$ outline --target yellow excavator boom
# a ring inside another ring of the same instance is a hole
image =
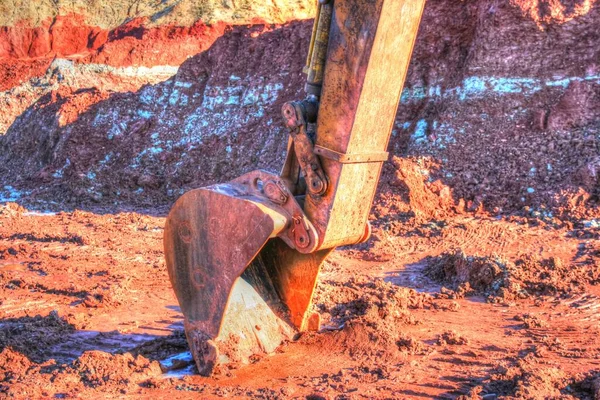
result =
[[[282,109],[283,122],[289,131],[288,154],[281,173],[254,171],[227,183],[190,191],[177,200],[167,218],[164,239],[166,262],[170,278],[183,314],[185,331],[193,357],[201,374],[210,375],[216,366],[233,362],[246,362],[253,354],[273,352],[284,340],[291,339],[298,331],[319,330],[318,314],[311,314],[311,302],[321,264],[335,247],[359,243],[368,239],[370,232],[368,217],[383,164],[388,158],[387,147],[420,21],[425,0],[320,0],[307,63],[306,100],[285,103]]]

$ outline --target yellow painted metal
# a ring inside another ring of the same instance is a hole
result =
[[[385,153],[387,147],[420,21],[425,0],[377,0],[370,2],[362,2],[355,0],[336,0],[330,34],[329,46],[317,126],[316,148],[326,149],[322,153],[339,154],[340,160],[322,157],[322,164],[329,181],[329,188],[326,194],[320,198],[307,197],[305,211],[317,229],[321,240],[319,248],[329,248],[358,242],[364,236],[365,228],[382,167],[382,159],[362,163],[342,162],[349,159],[368,159],[369,155]]]

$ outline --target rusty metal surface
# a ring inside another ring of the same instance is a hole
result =
[[[302,253],[309,253],[314,251],[318,244],[318,238],[316,230],[297,201],[291,194],[283,179],[276,175],[263,171],[257,170],[244,175],[230,182],[229,185],[237,187],[237,196],[242,197],[246,197],[251,196],[255,202],[259,202],[265,211],[271,210],[284,217],[286,221],[284,228],[277,236],[284,240],[289,247],[296,249]],[[276,198],[271,198],[268,196],[275,196]]]
[[[311,253],[318,242],[315,229],[305,216],[300,206],[290,194],[282,180],[275,175],[260,171],[254,171],[229,183],[191,191],[183,195],[174,205],[166,221],[164,241],[166,260],[170,278],[184,314],[191,321],[202,322],[205,333],[213,337],[218,335],[222,316],[233,282],[240,276],[269,238],[279,236],[291,248],[297,248],[298,252]]]
[[[376,190],[387,145],[423,9],[424,0],[335,0],[329,40],[329,44],[316,131],[315,148],[322,154],[321,163],[329,182],[329,190],[320,197],[308,196],[305,205],[305,211],[319,232],[320,249],[356,243],[363,237],[373,198]]]
[[[381,162],[387,161],[389,157],[389,152],[367,153],[356,153],[350,154],[340,153],[330,149],[320,146],[315,146],[314,150],[315,154],[320,156],[343,164],[358,163]]]
[[[363,242],[371,235],[367,219],[379,177],[394,117],[425,0],[337,0],[322,3],[312,46],[307,91],[313,95],[303,101],[284,104],[282,113],[291,138],[288,142],[288,154],[281,176],[262,171],[254,171],[228,183],[188,192],[178,200],[168,216],[165,231],[165,253],[170,278],[185,318],[184,327],[199,372],[208,376],[216,364],[225,363],[232,358],[246,359],[257,352],[271,352],[296,330],[319,329],[319,317],[308,313],[321,264],[335,246]],[[316,143],[308,131],[308,122],[317,122]]]
[[[326,65],[317,126],[316,147],[329,149],[344,155],[351,137],[355,118],[359,105],[379,20],[384,0],[365,2],[353,0],[336,0],[334,4]],[[321,162],[330,184],[330,190],[319,198],[307,198],[305,210],[318,231],[320,240],[319,248],[327,248],[356,242],[362,235],[370,207],[370,194],[361,187],[367,180],[376,183],[379,171],[371,171],[372,167],[367,166],[345,165],[337,161],[322,157]],[[345,226],[335,226],[331,221],[336,200],[351,197],[354,204],[338,205],[345,216]],[[346,169],[353,169],[355,185],[339,186]],[[374,125],[373,135],[377,135],[378,125]]]
[[[165,226],[165,253],[169,275],[183,313],[188,320],[196,322],[207,335],[214,337],[218,335],[224,310],[233,284],[273,233],[275,226],[273,219],[252,202],[237,198],[223,187],[219,189],[200,189],[188,192],[178,200],[170,213]]]
[[[266,304],[260,308],[256,306],[258,300],[247,304],[244,299],[278,298],[275,294],[268,296],[268,276],[262,275],[263,279],[254,279],[252,283],[248,283],[248,277],[251,271],[244,272],[269,238],[281,232],[288,222],[286,216],[268,212],[239,185],[225,185],[190,191],[178,200],[167,218],[164,240],[167,269],[179,303],[185,318],[184,325],[190,347],[200,373],[205,375],[210,374],[215,364],[221,362],[218,341],[222,328],[227,308],[238,314],[248,314],[242,320],[248,322],[237,326],[237,333],[240,338],[251,338],[239,343],[239,351],[252,354],[261,348],[272,347],[262,343],[255,336],[247,334],[258,324],[253,320],[279,327],[273,332],[286,332],[278,326],[290,326],[282,312],[284,305]],[[239,300],[233,306],[228,304],[233,295],[239,291]],[[286,336],[278,337],[271,339],[279,344]],[[231,332],[234,324],[228,322],[227,332]]]
[[[306,110],[302,102],[288,102],[283,105],[282,110],[282,116],[293,140],[295,157],[297,158],[299,166],[306,180],[307,191],[309,195],[318,197],[322,195],[326,192],[328,185],[327,178],[323,170],[319,159],[314,152],[314,143],[308,135],[307,129]]]
[[[228,362],[228,356],[219,350],[232,345],[222,344],[231,337],[236,337],[236,359],[246,359],[260,351],[271,351],[284,340],[289,339],[295,330],[286,305],[281,300],[279,293],[287,293],[286,284],[275,283],[272,274],[274,268],[270,257],[259,254],[269,239],[278,237],[284,247],[303,260],[302,253],[312,253],[318,242],[316,231],[280,177],[263,171],[254,171],[228,183],[191,191],[185,194],[175,203],[166,221],[164,240],[166,262],[171,282],[184,316],[184,326],[193,356],[201,374],[209,375],[216,364]],[[295,305],[305,302],[304,298],[297,301],[291,300],[293,311],[299,308]],[[317,265],[311,284],[316,280]],[[310,254],[306,259],[314,258]]]
[[[315,25],[311,39],[308,64],[305,70],[307,75],[306,92],[312,95],[320,96],[321,88],[323,80],[329,37],[333,6],[331,1],[324,4],[320,2],[318,6],[318,14],[315,20]]]
[[[276,290],[281,300],[288,307],[290,320],[296,328],[303,331],[308,329],[308,318],[307,311],[310,307],[313,293],[316,284],[319,271],[322,263],[333,249],[320,250],[309,254],[303,254],[291,249],[280,240],[274,239],[268,242],[261,252],[260,256],[268,270]]]

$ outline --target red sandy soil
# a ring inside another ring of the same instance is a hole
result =
[[[20,60],[5,59],[0,61],[0,71],[2,71],[2,76],[0,76],[0,91],[8,90],[30,79],[31,78],[40,76],[44,74],[48,68],[52,60],[50,59],[28,60],[24,61]]]
[[[147,19],[137,18],[111,30],[86,25],[81,15],[70,14],[45,20],[40,26],[30,27],[26,20],[13,27],[0,27],[0,62],[8,68],[2,68],[3,73],[0,77],[2,84],[0,90],[5,90],[15,86],[29,78],[42,75],[53,58],[70,58],[82,63],[97,63],[116,67],[134,66],[179,65],[187,58],[207,49],[229,26],[221,22],[208,26],[200,21],[189,27],[170,26],[146,27]],[[31,65],[26,73],[13,72],[15,65]]]
[[[65,58],[75,60],[80,63],[102,64],[114,67],[141,66],[149,67],[165,65],[178,66],[188,58],[205,50],[226,31],[231,28],[231,24],[217,21],[208,25],[200,19],[190,26],[168,25],[158,25],[147,27],[151,22],[149,17],[133,18],[112,29],[107,29],[88,25],[84,16],[76,13],[71,13],[46,19],[34,27],[29,20],[21,20],[13,26],[0,26],[0,91],[9,89],[31,78],[43,75],[53,58]],[[261,18],[244,18],[244,25],[266,24]]]
[[[592,398],[600,394],[599,290],[600,276],[600,229],[564,224],[557,226],[536,219],[512,218],[499,219],[458,212],[441,197],[428,189],[422,178],[403,168],[407,189],[379,201],[373,213],[392,215],[393,208],[408,215],[396,226],[374,218],[375,232],[369,243],[336,251],[326,263],[321,274],[314,303],[323,320],[323,329],[285,344],[272,356],[257,355],[251,365],[231,365],[210,379],[194,375],[189,359],[173,363],[164,360],[187,351],[179,309],[167,278],[162,252],[163,218],[144,212],[128,213],[107,209],[39,215],[10,202],[0,209],[0,349],[0,392],[11,398],[96,398],[101,396],[132,398],[282,398],[332,399],[437,397],[442,398]]]

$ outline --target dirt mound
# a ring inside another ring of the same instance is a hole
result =
[[[102,0],[92,4],[75,1],[68,4],[44,1],[32,7],[19,1],[0,6],[0,56],[0,105],[5,106],[0,121],[0,135],[4,134],[17,117],[44,95],[65,85],[72,91],[97,89],[104,92],[137,91],[142,84],[155,83],[169,78],[186,59],[206,50],[232,26],[279,23],[308,18],[315,10],[314,3],[302,0],[289,4],[263,4],[259,1],[236,4],[229,2],[204,2],[200,6],[194,1],[164,1],[160,2],[138,1],[134,6],[118,0]],[[70,71],[56,71],[54,63],[71,65],[68,69],[82,72],[78,80],[69,79]],[[49,75],[56,75],[56,79],[49,79]]]
[[[381,279],[374,279],[366,277],[354,277],[343,283],[328,281],[320,285],[315,295],[314,303],[323,320],[324,330],[319,333],[308,333],[301,336],[300,343],[322,346],[346,353],[353,357],[366,357],[370,360],[385,358],[396,358],[401,352],[424,351],[418,344],[412,342],[401,334],[403,325],[419,323],[409,310],[432,307],[432,298],[425,294],[421,294],[412,289],[402,288]]]
[[[453,253],[446,253],[440,256],[428,260],[425,275],[440,283],[448,286],[459,294],[470,293],[472,289],[478,292],[485,292],[489,290],[494,290],[493,286],[499,286],[505,271],[507,270],[506,261],[487,258],[489,257],[468,257],[460,251]]]
[[[62,341],[65,335],[74,332],[75,328],[64,319],[60,317],[56,311],[52,311],[48,316],[44,317],[41,316],[3,319],[0,325],[0,350],[11,348],[25,355],[30,359],[36,362],[41,362],[47,359],[51,346]]]
[[[94,389],[108,393],[122,392],[123,388],[127,387],[134,388],[152,378],[159,376],[162,372],[158,362],[148,360],[142,356],[135,357],[128,353],[115,355],[99,351],[88,351],[69,364],[56,364],[53,359],[43,364],[33,363],[22,354],[6,348],[0,354],[0,393],[4,393],[9,398],[47,398],[55,396],[59,398],[74,396],[88,389]],[[121,389],[116,388],[115,384],[119,385]]]
[[[432,180],[432,174],[441,166],[431,158],[418,158],[414,157],[404,158],[393,156],[390,165],[386,166],[382,181],[382,190],[372,212],[376,220],[376,224],[385,226],[386,230],[393,234],[398,234],[404,224],[409,218],[414,224],[419,224],[433,220],[440,220],[464,211],[465,207],[464,201],[455,201],[452,189],[445,185],[439,180]],[[471,210],[475,210],[474,204],[469,204]]]
[[[466,256],[461,250],[453,253],[447,253],[428,259],[425,274],[445,286],[439,296],[444,297],[459,298],[466,295],[477,294],[485,295],[489,301],[510,301],[537,296],[553,296],[579,293],[585,290],[587,285],[596,285],[600,283],[600,265],[597,260],[569,264],[558,258],[542,259],[531,256],[524,257],[514,262],[491,257]]]
[[[378,315],[382,318],[389,316],[394,318],[406,316],[406,322],[411,322],[409,309],[419,309],[431,306],[432,298],[426,294],[419,293],[412,289],[397,286],[381,279],[363,276],[356,276],[344,282],[326,281],[317,287],[314,300],[316,309],[323,315],[325,323],[334,326],[340,326],[349,321],[368,314]]]
[[[55,200],[80,203],[88,201],[104,203],[124,200],[140,204],[163,204],[171,202],[187,189],[222,180],[231,179],[252,169],[279,165],[287,142],[286,133],[275,118],[283,101],[301,96],[303,76],[299,72],[302,68],[302,57],[288,59],[287,52],[305,54],[310,36],[310,24],[292,23],[284,29],[273,31],[263,26],[234,29],[207,51],[185,62],[174,77],[161,84],[146,86],[137,93],[112,94],[109,99],[98,102],[79,100],[84,97],[96,100],[93,90],[87,93],[63,91],[45,96],[9,129],[8,134],[0,139],[0,148],[11,151],[12,155],[3,167],[29,181],[46,182],[37,195],[50,192]],[[74,122],[67,108],[74,103],[81,112]],[[30,157],[21,157],[26,147]]]
[[[575,382],[571,386],[575,393],[579,394],[579,397],[582,398],[586,395],[590,398],[595,400],[600,397],[600,371],[591,371],[585,374],[582,374],[576,378]]]
[[[454,331],[446,331],[439,335],[438,339],[437,344],[441,346],[450,345],[466,345],[469,343],[467,338],[464,337]]]
[[[419,340],[401,333],[396,343],[396,344],[401,352],[411,355],[425,355],[430,353],[433,351],[431,347]]]
[[[32,364],[30,360],[25,356],[15,351],[8,347],[5,347],[0,353],[0,392],[2,392],[2,383],[9,383],[18,377],[23,375],[28,371]]]
[[[600,393],[597,381],[597,375],[591,373],[580,375],[570,375],[560,368],[545,366],[543,360],[536,358],[533,353],[529,353],[521,359],[517,360],[513,364],[501,367],[492,375],[489,383],[485,385],[488,392],[496,393],[498,395],[530,400],[555,398],[568,399],[595,399]]]
[[[75,1],[68,4],[45,1],[39,2],[33,7],[19,0],[10,4],[0,5],[0,89],[0,105],[5,106],[0,121],[0,135],[4,134],[17,117],[44,95],[65,85],[72,91],[95,89],[107,92],[119,92],[139,89],[142,84],[156,83],[161,71],[169,72],[160,81],[172,76],[186,59],[206,50],[232,26],[280,23],[311,17],[315,10],[314,2],[299,0],[291,4],[264,4],[260,1],[247,1],[242,4],[216,1],[204,2],[200,5],[193,1],[136,1],[135,6],[119,0],[104,0],[91,3]],[[74,82],[53,68],[54,63],[71,63],[71,70],[82,70],[82,76]],[[49,73],[56,74],[59,82],[48,78]]]
[[[430,155],[441,164],[431,175],[431,181],[440,180],[451,188],[456,200],[463,199],[490,212],[501,213],[520,211],[526,206],[555,215],[582,214],[582,210],[569,210],[569,201],[574,199],[579,187],[573,175],[597,156],[599,124],[597,110],[600,99],[600,89],[597,60],[599,47],[580,42],[583,37],[593,38],[595,44],[599,39],[596,27],[600,17],[600,7],[596,4],[571,1],[443,2],[427,4],[390,146],[394,153],[413,156]],[[536,19],[538,14],[550,17],[546,31],[541,30],[530,18]],[[598,216],[597,200],[592,196],[585,206],[591,214]],[[555,195],[566,189],[573,194],[556,205]],[[573,15],[575,19],[563,24],[560,16]],[[567,59],[572,61],[571,66],[566,66]]]
[[[390,144],[391,153],[421,165],[420,169],[397,159],[381,185],[383,213],[391,220],[414,216],[422,219],[442,217],[446,213],[465,208],[470,211],[484,210],[497,213],[525,212],[524,208],[551,216],[596,218],[600,213],[597,206],[598,183],[593,168],[599,147],[597,110],[600,99],[600,81],[597,64],[599,47],[588,44],[598,39],[597,24],[600,12],[596,5],[515,1],[500,3],[488,0],[464,2],[428,1]],[[40,188],[29,196],[70,202],[121,203],[138,206],[169,204],[186,189],[226,180],[254,168],[280,169],[287,136],[278,123],[280,102],[303,97],[302,63],[310,33],[310,21],[277,27],[266,25],[228,30],[209,50],[185,62],[175,77],[161,84],[147,86],[135,93],[117,94],[96,103],[74,89],[70,95],[45,97],[20,116],[0,143],[3,179],[10,179],[5,184]],[[149,23],[145,11],[119,27],[114,26],[89,61],[119,65],[172,62],[176,64],[192,54],[204,50],[223,30],[220,24],[174,26],[165,23]],[[88,105],[71,109],[73,117],[56,118],[66,103]],[[185,1],[168,11],[182,16],[191,9]],[[285,19],[289,14],[281,10],[270,14]],[[412,208],[392,204],[400,199]],[[254,3],[248,4],[251,10],[263,10]],[[553,29],[540,30],[535,21]],[[543,19],[551,9],[552,20]],[[411,195],[402,185],[411,186]],[[308,10],[298,5],[300,14]]]
[[[527,314],[518,315],[513,318],[518,321],[523,322],[523,327],[527,329],[538,328],[543,328],[548,326],[547,321],[536,315],[527,313]]]
[[[101,386],[107,384],[113,385],[116,383],[126,385],[131,384],[135,384],[161,374],[162,371],[158,362],[152,362],[140,355],[133,357],[129,352],[121,355],[112,355],[104,352],[96,351],[90,351],[85,353],[72,363],[72,367],[74,372],[78,374],[84,384],[93,387]]]

